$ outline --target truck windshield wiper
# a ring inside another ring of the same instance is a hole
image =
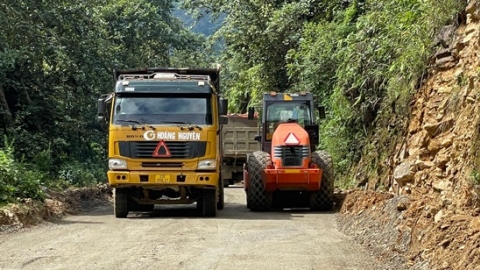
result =
[[[135,120],[125,120],[119,119],[121,120],[116,120],[120,122],[134,123],[140,125],[145,125],[153,129],[154,131],[156,128],[154,126],[146,124],[147,123]],[[136,130],[137,128],[137,126],[133,125],[132,126],[132,130]],[[143,126],[142,129],[145,129]]]
[[[193,124],[190,123],[189,126],[190,124],[189,128],[188,126],[189,130],[193,130],[193,128],[198,128],[199,130],[203,130],[202,129],[199,125]]]
[[[198,125],[186,122],[178,121],[161,121],[161,123],[171,124],[188,125],[188,127],[186,127],[180,126],[181,131],[182,130],[186,128],[190,130],[194,130],[192,129],[197,128],[200,130],[202,130],[203,129],[199,126]]]

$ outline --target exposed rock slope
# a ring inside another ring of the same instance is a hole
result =
[[[466,22],[458,27],[451,43],[445,48],[438,51],[433,60],[431,74],[418,91],[415,96],[405,139],[399,144],[390,158],[391,167],[389,176],[391,189],[389,193],[355,192],[347,195],[342,211],[348,219],[344,219],[345,229],[352,231],[360,240],[382,252],[404,255],[409,259],[412,268],[429,269],[480,269],[480,107],[480,1],[470,0],[466,9]],[[365,226],[370,229],[357,229]]]

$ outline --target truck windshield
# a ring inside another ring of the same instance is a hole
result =
[[[280,123],[291,122],[297,122],[300,126],[310,125],[312,122],[311,115],[311,111],[309,105],[305,103],[295,102],[281,102],[277,103],[272,103],[267,107],[266,128],[267,140],[270,140],[273,133]]]
[[[200,125],[212,125],[212,116],[211,101],[209,97],[184,97],[132,96],[126,97],[117,97],[115,101],[113,123],[122,125],[129,124],[125,121],[136,121],[147,124],[185,123]]]

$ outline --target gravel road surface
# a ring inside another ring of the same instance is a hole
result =
[[[183,206],[161,206],[151,213],[133,213],[126,219],[114,219],[112,206],[101,206],[79,215],[71,216],[53,223],[48,223],[32,228],[12,233],[0,235],[0,269],[196,269],[225,269],[229,270],[244,269],[266,270],[271,269],[389,269],[367,251],[338,230],[335,212],[319,213],[302,210],[290,210],[262,213],[250,212],[245,206],[245,194],[241,187],[225,188],[226,206],[216,218],[202,218],[196,213],[195,205]]]

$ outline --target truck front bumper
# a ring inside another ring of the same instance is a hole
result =
[[[277,190],[299,190],[316,191],[320,189],[320,187],[322,176],[322,170],[318,169],[266,169],[262,172],[265,185],[265,191],[270,192]]]
[[[218,173],[209,171],[205,172],[199,171],[188,171],[184,172],[172,171],[108,171],[107,175],[110,186],[114,187],[119,186],[155,186],[164,185],[201,186],[218,186]]]

